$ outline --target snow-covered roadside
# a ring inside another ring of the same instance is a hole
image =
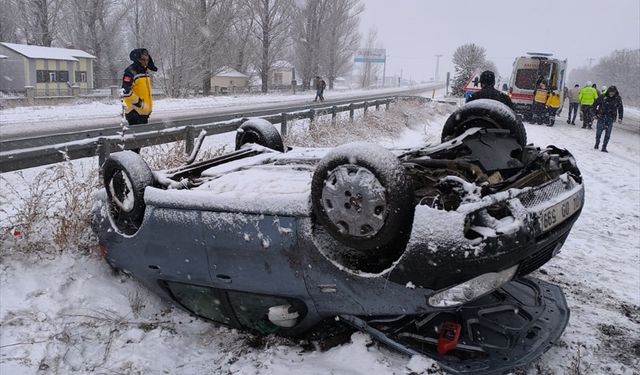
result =
[[[86,99],[79,99],[78,103],[53,106],[41,106],[19,107],[0,110],[0,129],[4,125],[16,123],[34,123],[58,120],[68,120],[104,118],[116,118],[121,116],[121,106],[119,101],[114,99],[108,99],[100,101],[93,101]],[[287,93],[250,94],[186,98],[166,98],[154,100],[153,117],[158,117],[162,115],[183,111],[191,111],[254,104],[279,103],[293,101],[306,101],[311,102],[315,96],[315,92],[308,90],[299,92],[295,95]],[[365,95],[391,93],[400,89],[407,89],[407,87],[370,90],[361,89],[342,91],[329,91],[324,95],[329,99],[343,98],[354,95]]]
[[[411,360],[387,349],[368,345],[370,338],[357,332],[351,342],[324,352],[305,352],[297,345],[281,339],[259,340],[246,334],[201,322],[159,300],[130,278],[112,275],[107,266],[94,255],[82,257],[64,253],[54,259],[37,261],[15,257],[2,259],[0,273],[0,373],[14,374],[35,373],[39,367],[42,373],[62,373],[277,374],[287,372],[303,374],[388,374],[427,373],[432,362],[416,358]],[[536,274],[563,287],[571,310],[571,320],[559,343],[550,349],[528,372],[534,374],[563,374],[567,373],[598,374],[633,374],[639,372],[640,326],[640,135],[614,130],[608,155],[592,149],[594,132],[566,125],[560,118],[553,128],[527,124],[528,140],[542,146],[550,144],[568,148],[576,157],[585,179],[586,201],[584,209],[561,253]],[[428,125],[408,129],[393,140],[381,140],[386,144],[398,147],[414,145],[425,137],[437,142],[445,117],[433,118]]]

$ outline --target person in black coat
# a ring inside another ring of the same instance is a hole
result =
[[[469,98],[468,102],[479,99],[490,99],[502,102],[503,103],[513,110],[514,108],[513,104],[509,96],[502,92],[494,88],[495,82],[495,76],[494,72],[488,70],[481,73],[480,78],[480,82],[481,90],[474,93]]]
[[[615,86],[610,86],[607,90],[604,95],[599,96],[594,104],[595,112],[597,118],[596,141],[594,149],[598,149],[602,132],[605,131],[601,152],[607,152],[607,145],[609,141],[614,123],[617,117],[619,123],[621,123],[623,118],[623,105],[621,97]]]

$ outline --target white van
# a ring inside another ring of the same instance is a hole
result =
[[[528,52],[526,56],[521,56],[516,58],[513,64],[513,69],[509,84],[509,95],[514,105],[516,112],[522,115],[526,121],[531,118],[531,107],[533,100],[533,93],[536,87],[537,82],[544,80],[547,84],[548,88],[555,90],[560,94],[561,102],[560,108],[562,109],[564,98],[564,91],[567,60],[561,60],[551,57],[553,54],[545,53],[538,53]]]

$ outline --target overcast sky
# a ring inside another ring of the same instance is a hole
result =
[[[627,48],[640,49],[640,0],[532,0],[528,1],[512,0],[363,0],[365,10],[361,18],[361,32],[364,40],[369,29],[374,26],[378,29],[378,37],[387,51],[387,75],[399,74],[403,69],[403,77],[424,80],[434,76],[436,61],[435,54],[442,54],[440,61],[440,75],[443,80],[447,70],[453,73],[452,54],[458,46],[467,43],[474,43],[487,49],[487,58],[495,62],[501,75],[509,77],[514,58],[530,51],[551,52],[556,56],[568,59],[569,69],[590,64],[588,58],[599,58],[608,54],[615,49]]]

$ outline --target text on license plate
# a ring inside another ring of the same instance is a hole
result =
[[[540,219],[542,232],[546,231],[558,225],[579,210],[582,206],[583,199],[582,198],[582,193],[581,191],[553,206],[548,208],[543,211]]]

